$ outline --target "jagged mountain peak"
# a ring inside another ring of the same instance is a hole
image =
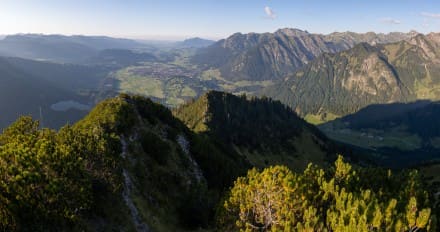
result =
[[[283,34],[289,36],[295,37],[311,35],[310,34],[308,31],[294,28],[283,28],[278,30],[274,33],[275,35],[279,34]]]
[[[424,55],[428,58],[437,61],[439,61],[440,53],[440,37],[438,34],[432,33],[427,35],[419,34],[411,38],[408,42],[409,43],[419,49],[423,51]]]

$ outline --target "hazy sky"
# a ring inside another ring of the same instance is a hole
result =
[[[289,27],[302,29],[317,33],[327,33],[335,31],[348,31],[362,32],[371,31],[380,32],[399,31],[406,32],[413,29],[421,32],[440,31],[440,0],[342,0],[338,1],[324,0],[0,0],[0,34],[28,33],[105,35],[125,37],[164,39],[179,39],[187,37],[198,36],[212,38],[222,38],[236,32],[272,32],[279,28]]]

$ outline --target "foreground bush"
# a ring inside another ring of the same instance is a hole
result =
[[[310,164],[303,174],[296,174],[283,166],[274,166],[259,172],[255,169],[250,170],[247,176],[239,178],[235,183],[223,205],[219,218],[219,223],[223,230],[256,231],[435,231],[435,218],[431,213],[427,191],[423,190],[420,178],[416,171],[406,172],[393,175],[390,171],[379,169],[354,168],[339,157],[333,168],[326,171]]]

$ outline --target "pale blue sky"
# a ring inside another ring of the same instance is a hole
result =
[[[371,31],[380,32],[399,31],[406,32],[413,29],[424,33],[432,31],[440,32],[440,2],[436,0],[344,0],[337,1],[324,0],[0,0],[0,34],[28,33],[106,35],[124,37],[163,39],[178,39],[195,36],[211,38],[222,38],[236,32],[272,32],[279,28],[289,27],[301,29],[316,33],[329,33],[335,31],[348,31],[362,32]]]

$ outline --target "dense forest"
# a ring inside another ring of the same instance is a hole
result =
[[[261,146],[277,146],[284,141],[298,136],[302,132],[303,128],[308,126],[303,119],[299,118],[292,110],[279,102],[265,97],[261,98],[251,97],[249,100],[245,94],[239,97],[223,92],[211,91],[203,96],[199,104],[192,104],[195,102],[190,102],[191,108],[188,110],[186,106],[182,106],[175,110],[177,116],[182,118],[183,122],[188,122],[189,126],[199,132],[208,130],[225,142],[241,145],[245,145],[254,148]],[[320,134],[319,130],[313,131],[324,140],[324,135]],[[315,127],[309,126],[309,130]]]

